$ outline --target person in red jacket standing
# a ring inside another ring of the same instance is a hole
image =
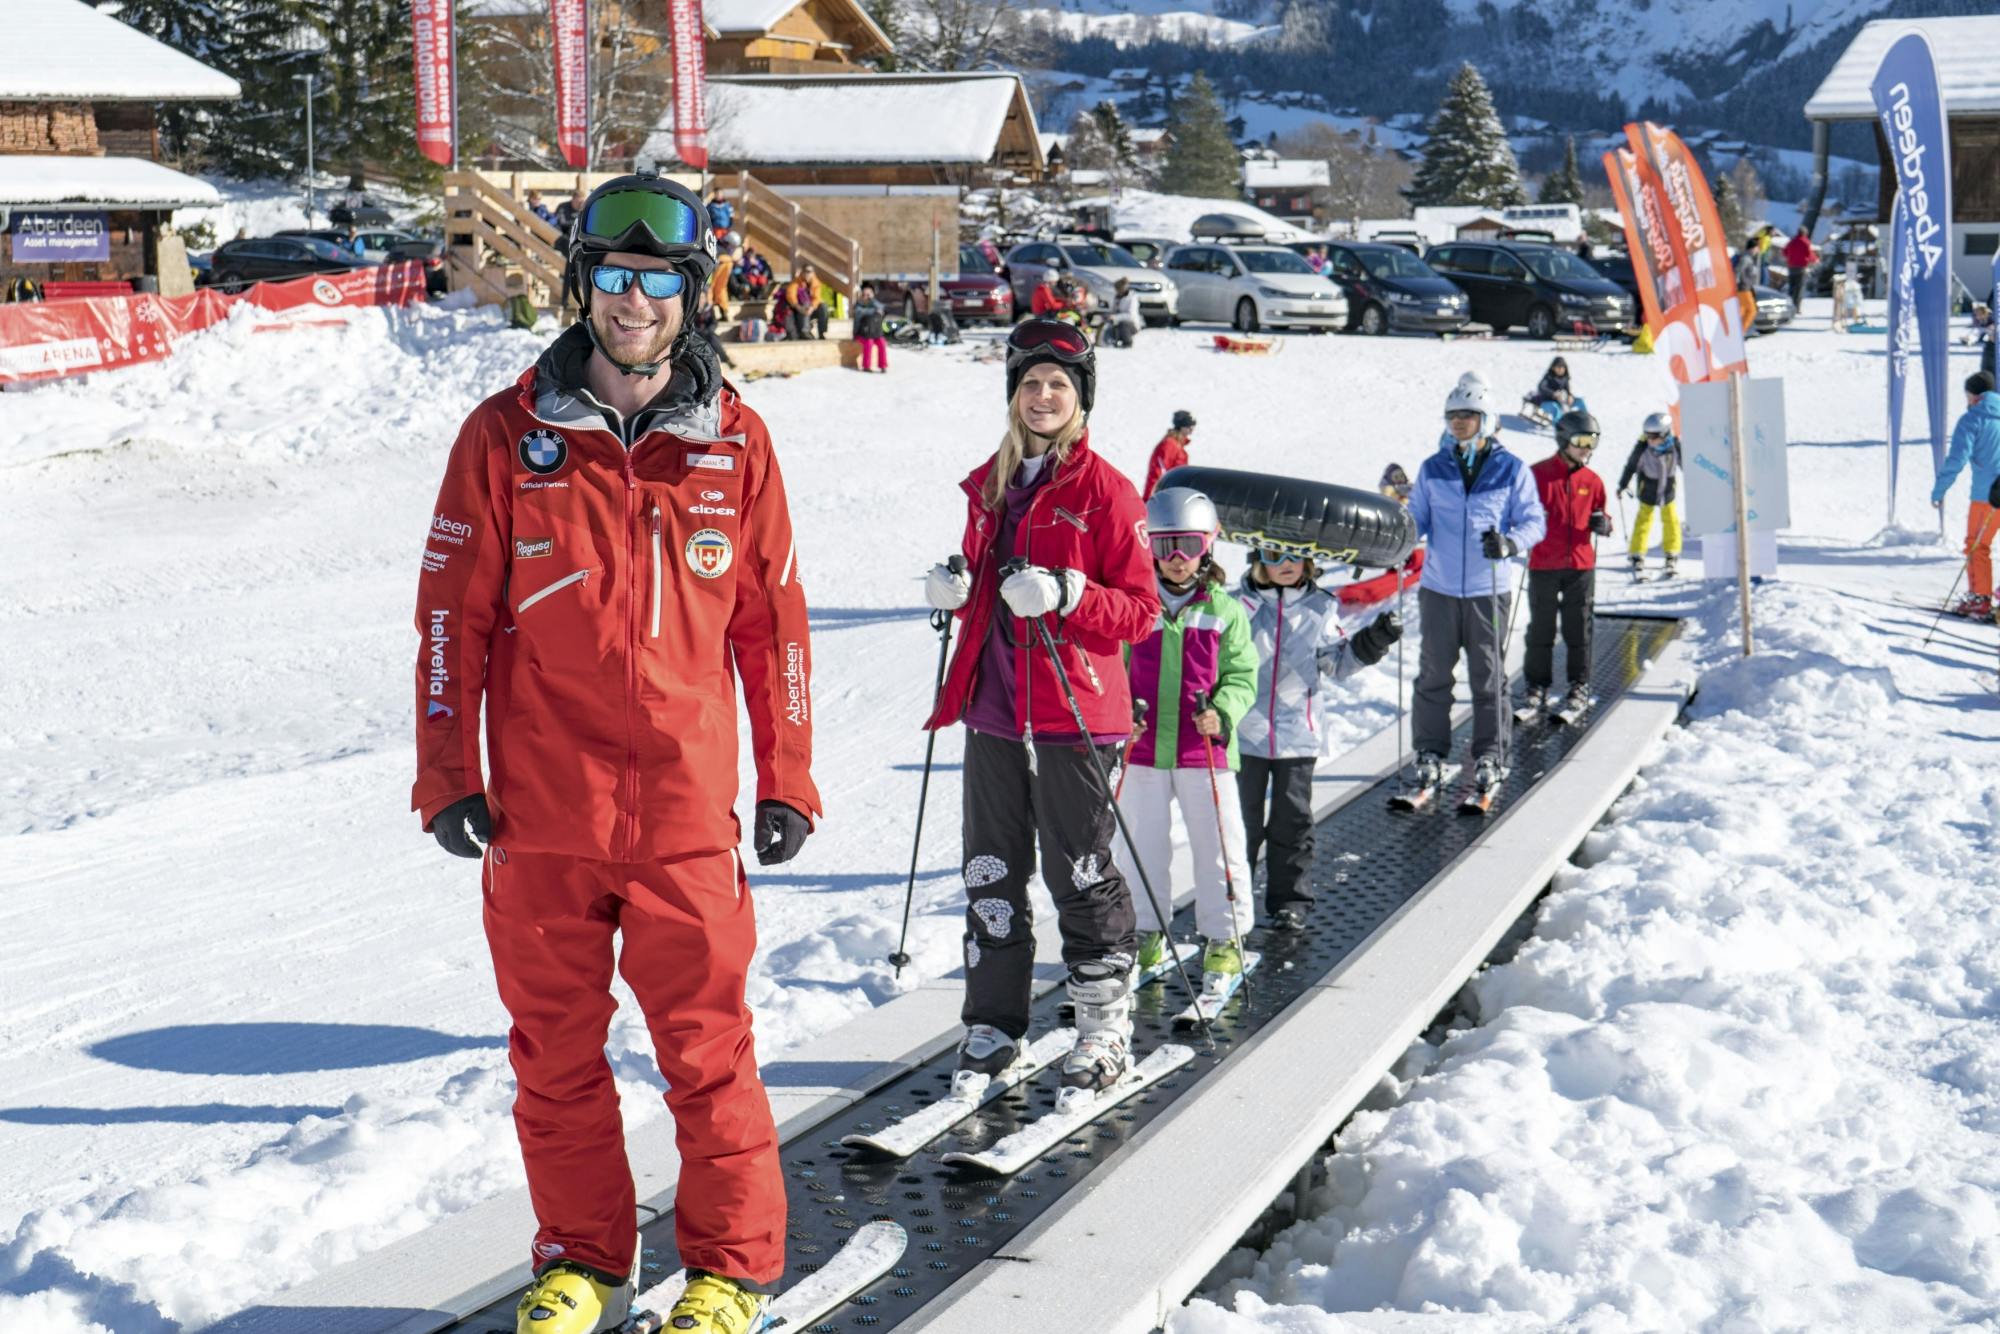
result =
[[[1530,550],[1528,594],[1530,617],[1526,635],[1525,675],[1528,689],[1518,713],[1530,718],[1547,708],[1553,681],[1553,649],[1559,619],[1565,649],[1568,692],[1558,711],[1570,717],[1589,707],[1595,575],[1594,536],[1611,534],[1604,481],[1588,464],[1599,438],[1598,422],[1587,412],[1569,411],[1556,423],[1557,452],[1530,469],[1547,521],[1545,537]]]
[[[1035,946],[1027,891],[1039,842],[1043,882],[1055,899],[1079,1037],[1061,1072],[1064,1087],[1099,1090],[1116,1081],[1131,1064],[1131,1001],[1137,925],[1132,892],[1110,855],[1115,823],[1103,772],[1089,747],[1121,747],[1132,731],[1132,704],[1123,651],[1151,634],[1160,611],[1142,504],[1128,480],[1090,448],[1086,419],[1094,400],[1096,360],[1086,333],[1065,322],[1032,318],[1012,330],[1006,359],[1007,431],[997,452],[963,481],[969,509],[961,544],[965,570],[934,566],[925,586],[930,605],[960,617],[962,636],[927,727],[967,724],[963,774],[963,876],[968,902],[965,942],[966,991],[956,1087],[977,1089],[1011,1063],[1028,1031]],[[1049,628],[1090,735],[1080,736],[1062,684],[1032,620]]]
[[[1186,465],[1189,461],[1187,447],[1197,420],[1189,411],[1182,409],[1174,411],[1170,428],[1158,443],[1150,456],[1142,498],[1150,500],[1164,474],[1174,468]]]
[[[1788,270],[1789,296],[1795,308],[1800,304],[1804,291],[1804,286],[1809,270],[1819,257],[1806,227],[1802,225],[1783,248],[1783,254]]]
[[[809,627],[783,484],[765,425],[722,378],[709,343],[685,334],[687,314],[713,272],[715,241],[700,199],[678,184],[644,172],[602,184],[584,204],[567,253],[565,300],[579,296],[582,315],[516,384],[481,403],[464,423],[447,465],[419,577],[415,810],[448,852],[483,859],[483,912],[518,1085],[514,1113],[538,1228],[530,1252],[536,1278],[517,1310],[517,1328],[542,1334],[594,1334],[622,1323],[633,1299],[637,1217],[616,1086],[604,1053],[614,965],[632,988],[652,1034],[681,1155],[675,1235],[691,1280],[667,1321],[672,1329],[732,1333],[753,1326],[785,1264],[786,1204],[777,1133],[758,1072],[744,987],[757,939],[735,817],[738,676],[747,705],[758,774],[754,843],[760,864],[790,860],[821,806],[812,778]],[[481,774],[481,714],[491,769]]]

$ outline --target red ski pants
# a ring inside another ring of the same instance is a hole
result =
[[[740,862],[733,851],[660,862],[617,864],[552,854],[510,853],[495,847],[484,861],[484,922],[502,1000],[512,1019],[508,1048],[518,1085],[514,1114],[537,1224],[533,1265],[562,1257],[617,1276],[634,1271],[637,1213],[616,1086],[604,1049],[613,1002],[614,934],[624,934],[616,966],[638,999],[654,1044],[682,1164],[674,1213],[682,1264],[767,1286],[783,1274],[786,1204],[777,1133],[757,1068],[744,989],[755,944],[754,914]]]

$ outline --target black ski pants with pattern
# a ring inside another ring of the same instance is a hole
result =
[[[1032,912],[1027,891],[1039,843],[1043,880],[1055,902],[1066,965],[1135,953],[1137,924],[1132,891],[1111,857],[1115,821],[1098,767],[1082,744],[1035,744],[1035,770],[1030,773],[1025,743],[967,729],[963,775],[963,878],[967,893],[964,1024],[986,1023],[1019,1040],[1028,1033],[1035,949]],[[1118,757],[1107,748],[1101,755],[1107,769],[1115,767]]]

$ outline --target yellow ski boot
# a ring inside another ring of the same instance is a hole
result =
[[[664,1329],[679,1334],[753,1334],[766,1328],[765,1309],[770,1299],[768,1295],[745,1288],[735,1280],[703,1271],[690,1271],[690,1278],[682,1295],[671,1309]]]
[[[517,1307],[517,1334],[596,1334],[617,1329],[629,1316],[635,1292],[632,1280],[613,1284],[596,1272],[567,1261],[556,1261],[543,1268]]]

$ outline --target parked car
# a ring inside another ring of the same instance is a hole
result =
[[[1349,305],[1337,284],[1317,273],[1294,251],[1279,245],[1195,244],[1177,247],[1167,255],[1166,268],[1180,290],[1179,322],[1206,321],[1228,322],[1241,332],[1254,332],[1263,327],[1289,326],[1320,330],[1344,327],[1349,319]]]
[[[1052,241],[1031,241],[1017,246],[1006,255],[1005,272],[1012,289],[1017,314],[1031,310],[1033,294],[1045,274],[1073,276],[1101,306],[1108,307],[1113,300],[1116,280],[1125,277],[1138,297],[1142,315],[1149,326],[1171,323],[1179,309],[1177,283],[1165,274],[1148,269],[1122,247],[1100,240],[1071,236]]]
[[[1776,287],[1753,284],[1757,311],[1751,331],[1760,334],[1772,332],[1794,319],[1796,311],[1788,296]],[[1619,251],[1602,251],[1586,261],[1629,295],[1635,311],[1643,313],[1643,306],[1635,271],[1628,253]]]
[[[1460,240],[1432,247],[1424,257],[1431,267],[1467,292],[1473,320],[1489,325],[1498,334],[1520,325],[1530,337],[1545,339],[1580,322],[1601,330],[1618,330],[1634,324],[1636,307],[1629,295],[1569,250],[1538,242]]]
[[[370,263],[417,262],[424,264],[426,271],[426,294],[432,296],[441,295],[448,287],[441,240],[424,238],[408,232],[393,230],[363,229],[351,235],[346,228],[331,229],[291,229],[278,231],[274,236],[310,238],[325,241]],[[361,244],[357,253],[354,243],[357,239]]]
[[[1120,236],[1114,242],[1148,267],[1157,270],[1163,267],[1166,253],[1179,243],[1170,238],[1155,236]]]
[[[387,228],[392,226],[392,218],[388,211],[373,200],[364,195],[346,199],[332,205],[328,213],[329,222],[339,227],[356,227]]]
[[[1327,264],[1323,274],[1341,288],[1350,310],[1348,329],[1375,336],[1395,331],[1456,332],[1472,320],[1467,295],[1403,247],[1387,242],[1313,242],[1326,248]]]
[[[986,322],[1004,325],[1013,322],[1014,300],[1007,282],[999,276],[980,244],[968,243],[958,247],[958,276],[940,278],[940,292],[956,321],[963,325]],[[878,298],[887,310],[898,311],[906,318],[913,321],[926,317],[930,311],[928,281],[883,280],[876,283]]]
[[[212,253],[207,285],[234,292],[256,281],[277,280],[324,273],[339,273],[372,266],[370,262],[325,240],[307,236],[278,236],[269,238],[231,240]]]

